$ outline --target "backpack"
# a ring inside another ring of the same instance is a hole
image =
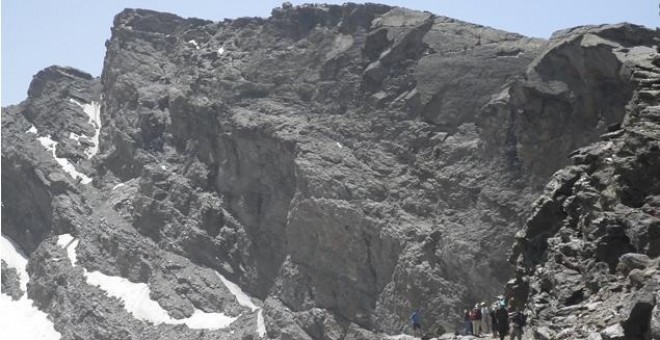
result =
[[[516,314],[512,317],[512,321],[518,326],[522,328],[522,327],[526,326],[526,315],[520,312],[516,312]]]

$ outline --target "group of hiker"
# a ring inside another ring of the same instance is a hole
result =
[[[488,306],[483,302],[477,304],[472,308],[466,308],[463,312],[463,318],[464,322],[463,329],[456,331],[456,334],[471,335],[478,337],[488,336],[490,332],[494,338],[499,337],[500,340],[504,340],[507,335],[510,335],[510,339],[521,339],[526,325],[526,315],[517,308],[512,306],[506,298],[499,295],[497,301]],[[423,339],[421,325],[421,314],[416,310],[410,317],[413,327],[413,331],[416,335],[420,335]]]
[[[464,323],[463,335],[472,335],[478,337],[491,333],[493,337],[498,337],[502,340],[509,334],[511,339],[521,339],[526,323],[526,317],[523,312],[509,305],[507,299],[498,296],[498,300],[489,307],[483,302],[477,304],[472,308],[466,308],[463,315]]]

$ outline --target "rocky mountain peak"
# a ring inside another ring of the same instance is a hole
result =
[[[571,324],[574,308],[599,310],[587,303],[619,300],[617,268],[637,282],[628,292],[646,301],[626,315],[648,315],[653,288],[646,283],[656,260],[652,210],[657,182],[654,159],[657,130],[654,124],[656,31],[628,24],[582,27],[556,33],[550,40],[536,39],[428,13],[374,4],[314,5],[293,6],[285,3],[268,18],[246,18],[216,22],[139,9],[127,9],[116,15],[100,79],[72,69],[51,67],[36,75],[25,103],[5,109],[2,116],[2,233],[26,253],[27,264],[3,264],[3,293],[33,301],[63,338],[85,338],[314,339],[383,339],[405,332],[412,309],[423,309],[425,332],[453,331],[461,321],[463,308],[499,295],[510,278],[506,294],[527,303],[536,337],[560,333],[548,323]],[[650,329],[618,316],[590,325],[601,331],[620,321],[626,335]],[[146,315],[134,309],[126,290],[145,297]],[[25,296],[6,266],[30,277]],[[569,335],[590,336],[585,331],[570,327]],[[121,292],[100,283],[120,282]],[[552,319],[549,313],[567,313],[564,319]],[[589,298],[609,291],[617,297]],[[557,275],[548,287],[547,275]],[[208,317],[215,325],[197,321]]]
[[[89,81],[93,79],[91,75],[82,71],[70,67],[52,66],[37,73],[33,79],[28,90],[28,96],[32,98],[47,95],[58,87],[59,83],[64,83],[73,82],[77,80]]]

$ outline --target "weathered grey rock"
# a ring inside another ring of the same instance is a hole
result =
[[[638,44],[650,46],[656,34],[633,25],[614,25],[612,26],[584,27],[553,35],[548,48],[529,65],[525,78],[515,82],[494,99],[483,112],[479,124],[487,134],[489,145],[504,145],[512,166],[521,166],[536,174],[544,173],[542,183],[556,169],[549,164],[567,164],[566,155],[580,146],[596,140],[596,136],[606,132],[605,127],[622,122],[625,112],[625,107],[632,93],[631,72],[626,59],[619,56],[618,48]],[[574,127],[582,130],[582,134],[575,134]],[[564,125],[567,120],[572,123]]]
[[[540,339],[545,340],[549,340],[553,338],[556,333],[556,332],[551,329],[547,327],[539,327],[534,329],[534,336]]]
[[[624,329],[626,337],[631,338],[637,338],[646,339],[650,338],[651,332],[651,326],[652,312],[657,303],[656,296],[660,288],[660,284],[657,282],[652,282],[640,289],[635,295],[631,301],[632,305],[629,313],[622,325]]]
[[[422,110],[422,117],[451,131],[464,123],[473,121],[480,108],[489,101],[492,94],[508,81],[512,80],[517,75],[537,56],[544,41],[539,39],[532,39],[507,32],[494,30],[476,25],[471,25],[443,17],[437,17],[422,40],[433,53],[429,53],[420,59],[416,71],[416,75]],[[482,68],[485,59],[492,67]],[[464,93],[475,93],[475,96],[465,96]]]
[[[23,292],[20,286],[19,276],[15,268],[9,268],[3,259],[1,262],[1,292],[10,296],[13,300],[17,300],[21,298],[25,292]]]
[[[629,253],[620,257],[619,262],[617,269],[622,272],[626,273],[633,269],[644,269],[651,264],[649,257],[643,254]]]
[[[601,335],[603,339],[610,340],[614,340],[625,339],[625,336],[623,327],[619,324],[615,324],[615,325],[610,326],[603,330],[600,334]]]
[[[658,303],[657,304],[658,299],[658,295],[656,292],[656,305],[653,310],[652,313],[651,323],[650,328],[650,334],[651,338],[656,338],[660,337],[660,307]]]
[[[31,274],[30,279],[31,283],[28,287],[28,296],[35,301],[37,307],[48,312],[49,316],[53,318],[56,330],[65,338],[71,338],[77,336],[86,336],[91,338],[120,336],[125,339],[159,338],[164,339],[177,339],[182,336],[203,339],[225,339],[229,337],[228,330],[211,331],[207,330],[192,330],[185,326],[161,324],[155,325],[136,319],[124,309],[120,300],[109,296],[98,287],[86,284],[81,267],[72,267],[69,261],[60,261],[67,257],[64,250],[50,240],[41,243],[38,249],[34,251],[28,265],[28,270]],[[237,324],[232,326],[238,330],[242,327]]]
[[[526,218],[528,227],[515,238],[516,278],[509,287],[518,305],[532,295],[536,327],[557,318],[552,333],[564,337],[588,337],[576,312],[585,313],[596,329],[625,320],[613,313],[639,288],[616,281],[614,270],[622,254],[635,253],[657,256],[660,228],[653,210],[658,208],[657,155],[653,88],[635,88],[654,85],[654,63],[646,61],[655,32],[630,25],[579,28],[558,34],[549,42],[403,8],[369,4],[283,6],[266,19],[246,18],[214,22],[131,8],[115,16],[101,79],[67,68],[51,67],[36,75],[25,103],[2,111],[3,230],[27,251],[35,283],[28,293],[52,318],[65,338],[255,338],[256,312],[241,306],[212,272],[218,271],[264,304],[263,310],[269,339],[379,339],[408,330],[410,310],[423,309],[425,329],[456,329],[462,307],[491,299],[515,272],[507,265],[508,248]],[[194,309],[220,311],[239,317],[228,330],[194,331],[182,326],[148,325],[129,316],[119,303],[83,282],[80,268],[44,260],[64,256],[52,236],[71,232],[78,240],[79,266],[147,284],[155,300],[174,318],[188,317]],[[102,123],[99,153],[87,161],[68,139],[71,132],[89,137],[94,129],[73,99],[81,103],[100,102]],[[56,152],[94,180],[86,186],[71,178],[35,139],[49,134],[59,143]],[[556,173],[542,198],[532,205],[551,174],[569,161],[567,153],[585,145],[571,156],[574,166]],[[617,123],[623,131],[590,145]],[[603,302],[603,308],[585,308],[585,304]],[[25,132],[34,124],[39,136]],[[658,276],[650,272],[641,284]]]
[[[519,286],[513,294],[527,296],[527,301],[533,301],[532,316],[534,320],[533,328],[558,327],[568,336],[579,337],[587,331],[599,330],[603,338],[651,339],[653,311],[657,303],[657,258],[655,225],[658,220],[655,207],[659,190],[660,174],[656,158],[659,154],[660,127],[647,108],[659,105],[655,95],[640,95],[655,83],[647,79],[660,79],[660,68],[647,62],[656,58],[656,52],[647,52],[645,58],[624,48],[620,49],[613,45],[595,36],[584,37],[582,46],[613,46],[611,50],[633,76],[630,83],[636,92],[626,110],[620,133],[610,135],[604,140],[575,151],[571,157],[574,164],[556,173],[527,221],[525,230],[518,234],[511,259],[518,267],[517,276],[528,279],[531,287],[527,293]],[[602,33],[610,36],[611,32],[606,30]],[[627,36],[624,29],[620,36]],[[622,58],[620,51],[626,51]]]

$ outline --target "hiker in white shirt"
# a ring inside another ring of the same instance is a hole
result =
[[[482,318],[481,321],[481,332],[484,333],[490,333],[491,324],[490,311],[488,307],[486,306],[485,302],[481,302],[480,305]]]

